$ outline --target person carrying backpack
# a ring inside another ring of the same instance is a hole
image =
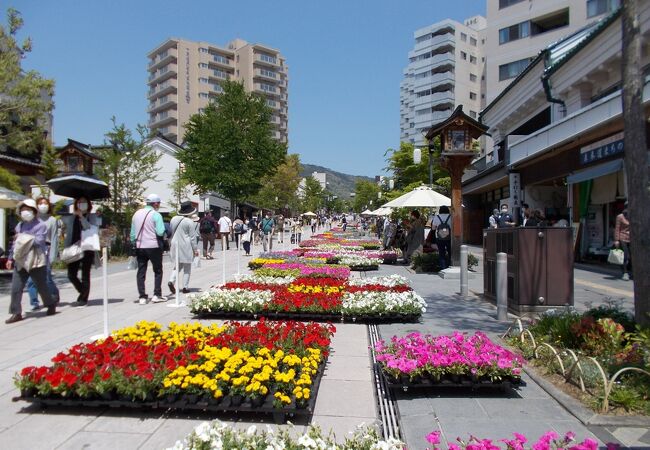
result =
[[[445,205],[440,207],[438,214],[435,215],[432,221],[432,226],[435,227],[435,232],[436,244],[438,249],[439,257],[440,270],[445,269],[451,265],[451,219],[449,207]]]
[[[265,216],[261,221],[259,227],[262,240],[263,248],[263,252],[272,251],[273,234],[275,230],[275,224],[270,212],[267,212]]]
[[[204,217],[199,221],[199,230],[203,244],[203,256],[207,259],[213,259],[212,253],[213,253],[215,245],[215,237],[218,227],[216,220],[212,216],[212,211],[207,211]]]

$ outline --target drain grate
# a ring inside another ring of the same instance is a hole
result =
[[[378,405],[377,406],[381,427],[381,432],[384,439],[395,438],[403,441],[400,430],[398,415],[394,396],[388,387],[383,377],[380,376],[379,370],[374,349],[375,343],[380,339],[377,325],[369,324],[368,329],[373,376],[375,383],[375,392]]]

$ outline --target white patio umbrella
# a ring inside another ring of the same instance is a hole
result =
[[[21,201],[27,198],[26,196],[13,191],[4,187],[0,187],[0,208],[13,208]]]
[[[307,212],[302,214],[302,216],[316,216],[316,214],[310,211]]]
[[[449,206],[451,205],[451,199],[435,191],[427,186],[421,186],[383,205],[383,207],[397,208],[398,207],[439,207],[444,205]]]
[[[388,207],[383,206],[373,211],[373,215],[378,216],[386,216],[391,214],[393,209],[389,207]]]
[[[360,213],[360,215],[364,216],[373,215],[373,212],[367,209],[366,210]]]

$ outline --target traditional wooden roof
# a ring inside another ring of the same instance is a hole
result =
[[[426,136],[427,140],[431,140],[442,132],[442,130],[452,125],[460,125],[464,123],[470,126],[471,134],[472,139],[476,139],[487,132],[488,126],[474,119],[463,112],[462,105],[459,105],[447,119],[434,125],[427,131]]]

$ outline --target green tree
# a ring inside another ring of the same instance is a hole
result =
[[[375,209],[374,206],[378,207],[378,193],[380,190],[379,186],[373,182],[365,180],[358,180],[355,185],[355,194],[353,207],[355,212],[359,213],[367,208],[371,210]]]
[[[202,113],[193,115],[187,124],[184,139],[187,146],[178,153],[178,158],[185,166],[187,175],[200,190],[205,192],[214,191],[230,199],[233,211],[235,202],[250,198],[259,192],[263,184],[263,177],[273,173],[278,165],[282,163],[286,154],[286,146],[273,138],[270,122],[271,112],[262,96],[245,92],[243,84],[232,81],[222,82],[223,93],[208,105]]]
[[[22,193],[22,187],[20,183],[20,177],[12,173],[6,169],[0,166],[0,186],[7,188],[18,193]]]
[[[319,182],[311,176],[305,177],[305,185],[303,203],[303,207],[306,211],[310,211],[315,212],[323,205],[324,201],[324,191],[321,186]]]
[[[177,167],[168,186],[173,193],[174,193],[173,198],[167,199],[168,202],[177,212],[180,208],[180,203],[187,200],[189,198],[193,191],[192,185],[190,181],[187,177],[185,171]]]
[[[153,148],[146,146],[145,142],[148,136],[148,129],[142,125],[137,125],[136,130],[138,138],[134,138],[132,131],[123,123],[118,125],[115,117],[111,117],[113,128],[105,134],[106,147],[96,151],[103,160],[96,165],[96,175],[108,184],[111,196],[108,202],[111,219],[121,227],[126,227],[132,214],[137,208],[143,196],[145,188],[145,182],[151,180],[156,181],[157,165],[160,157]]]
[[[279,209],[284,209],[286,204],[292,212],[296,213],[300,206],[300,200],[298,197],[297,192],[300,181],[301,166],[298,154],[287,154],[283,163],[279,165],[274,173],[263,176],[261,189],[251,200],[258,206]]]
[[[58,153],[54,146],[47,142],[41,159],[41,164],[43,167],[41,173],[46,181],[47,180],[56,177],[59,171],[59,164],[60,160],[58,156]]]
[[[17,34],[24,23],[17,9],[9,8],[7,12],[7,26],[0,24],[0,99],[0,151],[13,150],[25,155],[33,154],[41,150],[45,141],[45,137],[42,127],[53,107],[52,97],[54,93],[54,81],[43,77],[36,71],[23,71],[21,67],[21,61],[31,50],[31,41],[28,37],[21,45],[17,41]]]
[[[388,149],[385,153],[387,164],[386,170],[393,173],[394,187],[398,192],[406,192],[405,188],[410,185],[429,185],[429,154],[427,146],[422,146],[421,151],[421,163],[416,165],[413,161],[414,147],[413,143],[401,142],[399,149]],[[440,142],[438,136],[434,139],[433,166],[433,173],[434,189],[444,195],[450,195],[450,179],[445,169],[443,169],[437,161],[440,156]]]

